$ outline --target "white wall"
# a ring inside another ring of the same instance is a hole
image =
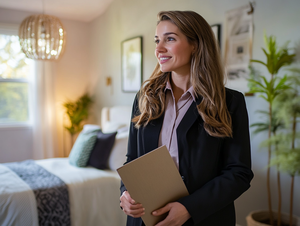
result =
[[[65,110],[61,107],[63,103],[70,100],[73,101],[86,92],[91,93],[90,82],[91,82],[89,70],[89,63],[90,59],[89,52],[89,34],[88,23],[61,19],[62,22],[67,32],[67,37],[66,48],[64,53],[60,60],[55,63],[56,65],[55,94],[55,100],[57,115],[58,145],[58,149],[57,156],[63,156],[63,151],[68,154],[71,149],[69,133],[63,128],[63,119],[67,124],[68,120],[64,114]]]
[[[248,1],[233,0],[191,0],[187,1],[179,0],[167,0],[163,1],[155,0],[150,1],[142,0],[115,0],[109,8],[109,10],[91,23],[90,29],[91,73],[92,78],[96,85],[94,89],[96,100],[96,112],[100,112],[100,109],[104,106],[121,105],[131,105],[135,94],[126,93],[122,93],[121,88],[121,42],[126,39],[136,36],[143,36],[143,77],[145,81],[149,77],[156,63],[154,55],[154,50],[155,46],[153,41],[157,18],[156,17],[157,13],[162,10],[193,10],[201,14],[210,24],[221,23],[224,29],[225,12],[243,5],[248,4]],[[263,38],[264,29],[268,35],[276,35],[279,44],[283,44],[287,40],[291,40],[291,44],[300,40],[300,33],[299,26],[300,16],[299,12],[300,8],[300,1],[292,0],[288,1],[276,0],[257,0],[254,15],[254,29],[253,58],[263,60],[265,60],[261,49],[264,45]],[[246,215],[252,210],[263,209],[267,209],[266,177],[267,151],[259,149],[259,144],[266,136],[261,135],[257,136],[251,135],[253,170],[255,175],[251,189],[244,194],[236,201],[237,217],[237,221],[242,225],[246,225],[245,220]],[[246,97],[247,105],[249,114],[250,124],[259,121],[258,115],[254,112],[267,106],[265,102],[259,98],[255,97]],[[300,180],[298,176],[295,182],[294,214],[300,216]],[[283,199],[288,200],[290,179],[287,175],[282,175],[282,187],[284,195]],[[111,76],[113,80],[113,93],[111,94],[111,88],[105,85],[105,77]],[[275,180],[275,172],[273,169],[272,174],[272,187],[276,187]],[[262,73],[267,74],[267,70],[257,65],[256,66]],[[285,212],[289,211],[287,202],[284,202],[283,209]],[[276,189],[275,189],[272,195],[276,197]],[[273,201],[274,209],[277,201]],[[224,47],[224,32],[223,34],[223,45]],[[100,123],[100,117],[96,120]]]
[[[63,156],[64,148],[67,153],[70,149],[69,135],[63,128],[63,115],[64,111],[62,107],[62,103],[68,100],[75,100],[84,93],[88,89],[88,85],[90,81],[89,70],[89,29],[87,23],[61,19],[62,22],[67,32],[67,39],[65,52],[59,60],[51,62],[54,70],[55,91],[54,89],[55,96],[54,98],[56,110],[57,136],[58,148],[55,152],[54,156]],[[16,161],[20,161],[33,158],[32,145],[33,147],[32,136],[32,127],[23,127],[21,128],[14,128],[8,129],[4,128],[0,128],[0,162]],[[0,23],[9,24],[19,24],[28,16],[35,13],[0,8]]]
[[[31,159],[33,158],[33,154],[32,152],[33,148],[32,135],[32,128],[30,127],[25,126],[23,127],[1,128],[0,129],[0,163],[7,162],[21,161],[27,159]]]

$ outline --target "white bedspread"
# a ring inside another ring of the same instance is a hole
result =
[[[120,184],[120,179],[117,172],[108,170],[100,170],[90,167],[84,168],[80,168],[70,165],[67,158],[54,158],[34,161],[35,162],[63,180],[68,186],[70,203],[71,221],[72,226],[114,226],[125,225],[126,217],[119,206]],[[20,179],[17,175],[1,164],[0,167],[0,225],[28,225],[32,226],[37,225],[37,214],[34,195],[27,184]],[[17,222],[22,222],[21,224],[17,224]]]
[[[0,225],[3,226],[19,225],[38,226],[38,221],[36,202],[35,197],[29,186],[12,171],[8,168],[0,164]]]

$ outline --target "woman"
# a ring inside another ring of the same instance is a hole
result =
[[[168,212],[167,217],[155,226],[195,225],[200,226],[235,226],[235,219],[234,200],[250,187],[250,182],[252,178],[248,118],[245,102],[242,94],[224,87],[223,69],[221,65],[220,56],[214,35],[208,23],[197,13],[190,11],[165,11],[158,14],[158,24],[156,29],[155,40],[156,46],[155,53],[158,63],[152,75],[144,84],[136,98],[133,107],[127,157],[128,162],[162,145],[166,145],[182,177],[190,195],[168,204],[164,207],[153,212],[154,217]],[[144,207],[132,199],[122,182],[121,191],[120,205],[127,216],[127,226],[140,226],[144,224],[140,218],[144,213]]]

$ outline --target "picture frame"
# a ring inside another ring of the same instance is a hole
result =
[[[121,46],[121,77],[122,91],[125,92],[138,92],[141,87],[142,81],[142,70],[143,72],[142,63],[143,56],[142,47],[142,40],[143,42],[142,36],[138,36],[122,41]]]
[[[221,50],[221,24],[214,24],[212,25],[211,26],[211,27],[215,35],[217,42],[218,40],[219,47]]]
[[[251,4],[245,4],[246,5],[226,11],[225,16],[225,38],[224,59],[225,71],[228,79],[226,85],[229,88],[239,91],[243,93],[249,93],[248,80],[250,77],[249,63],[252,58],[253,29],[253,13],[248,13],[251,12],[252,8]]]

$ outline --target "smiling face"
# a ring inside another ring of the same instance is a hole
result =
[[[166,19],[165,21],[160,21],[156,28],[155,41],[156,45],[155,54],[157,58],[160,65],[160,70],[163,72],[167,72],[172,71],[177,74],[184,75],[189,74],[190,70],[192,53],[195,47],[189,43],[186,36],[184,35],[176,25]]]

